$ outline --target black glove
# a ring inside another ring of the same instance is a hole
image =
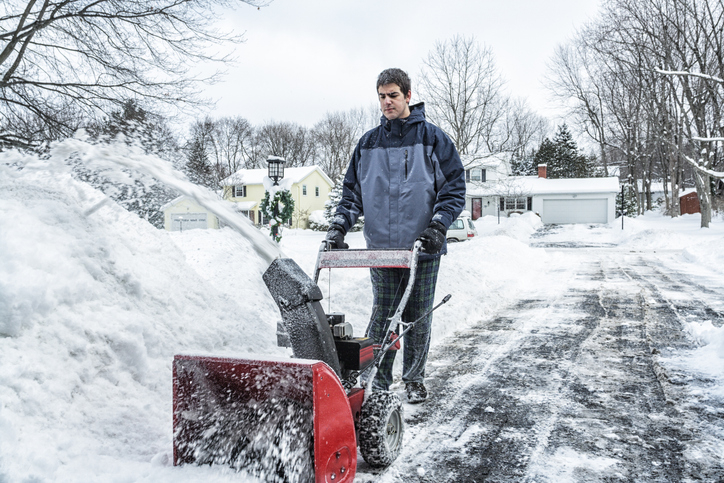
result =
[[[331,224],[329,228],[326,236],[326,240],[330,242],[333,248],[342,249],[348,249],[349,245],[344,242],[345,231],[342,227],[336,224]]]
[[[432,221],[426,229],[422,232],[418,238],[422,243],[422,251],[429,254],[435,254],[440,251],[445,241],[447,231],[444,225],[437,221]]]

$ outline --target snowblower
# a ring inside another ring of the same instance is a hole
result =
[[[269,482],[352,482],[357,468],[357,448],[371,467],[386,467],[395,460],[401,449],[404,425],[401,401],[397,393],[371,390],[372,379],[385,353],[399,347],[399,341],[414,323],[402,323],[401,316],[414,284],[420,242],[411,250],[332,250],[325,240],[318,253],[314,281],[291,259],[275,259],[262,277],[280,310],[294,359],[270,360],[180,355],[174,357],[173,383],[174,464],[223,464]],[[391,319],[385,345],[374,345],[370,337],[353,337],[352,326],[341,313],[325,313],[321,305],[322,295],[317,283],[322,268],[393,267],[410,269],[409,281],[396,312]],[[358,383],[361,372],[369,370],[367,388]],[[449,300],[449,295],[432,310]]]

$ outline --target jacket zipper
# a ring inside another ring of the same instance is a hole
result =
[[[405,154],[404,152],[405,158],[405,180],[407,180],[408,174],[408,150],[405,150]]]

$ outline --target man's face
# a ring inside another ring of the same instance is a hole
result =
[[[406,96],[402,94],[400,87],[396,84],[392,83],[378,87],[378,92],[381,110],[386,119],[391,120],[408,117],[410,115],[409,104],[411,97],[411,92],[408,92]]]

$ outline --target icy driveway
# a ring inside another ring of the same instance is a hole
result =
[[[690,320],[706,320],[716,327],[722,327],[724,288],[720,275],[710,277],[681,262],[680,250],[635,250],[604,239],[596,241],[589,236],[566,240],[557,228],[540,231],[530,242],[551,252],[547,282],[523,294],[514,306],[457,335],[431,353],[426,381],[431,391],[431,401],[420,407],[406,405],[407,431],[402,455],[392,467],[378,475],[361,461],[357,481],[481,482],[720,481],[724,476],[724,404],[717,394],[717,382],[677,363],[697,345],[686,329]]]

